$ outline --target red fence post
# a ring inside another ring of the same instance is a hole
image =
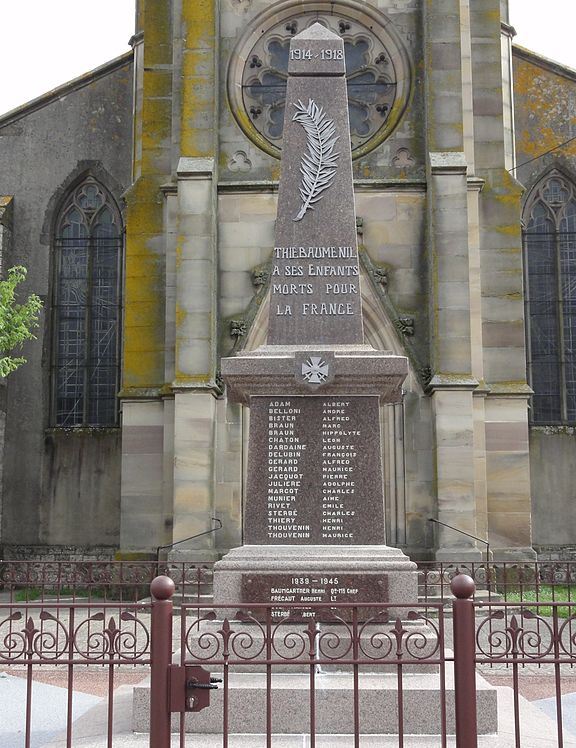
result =
[[[472,578],[464,574],[459,574],[452,579],[451,590],[456,599],[453,602],[454,660],[456,743],[457,748],[477,748],[477,713],[475,667],[475,617],[474,604],[472,598],[475,591],[475,584]]]
[[[169,701],[169,669],[172,658],[172,629],[173,607],[172,597],[175,590],[175,585],[172,579],[166,576],[158,576],[151,582],[150,589],[152,597],[151,632],[151,677],[150,700],[150,748],[170,748],[171,736],[171,717]]]

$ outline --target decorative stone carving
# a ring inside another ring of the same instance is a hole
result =
[[[238,12],[245,13],[252,4],[252,0],[230,0],[233,9]]]
[[[413,336],[415,331],[415,323],[413,317],[401,317],[396,320],[396,325],[399,330],[403,335],[408,336]]]
[[[247,330],[247,323],[243,320],[230,320],[230,336],[234,338],[242,337],[246,334]]]
[[[432,368],[429,366],[424,366],[418,372],[421,379],[424,385],[427,386],[430,382],[432,380],[433,374]]]
[[[375,281],[379,284],[385,289],[387,289],[389,277],[388,276],[388,269],[381,267],[372,267],[372,274]]]
[[[267,284],[270,274],[268,268],[257,267],[252,272],[252,282],[255,287],[259,290]]]
[[[336,362],[335,361],[334,352],[324,351],[317,352],[311,351],[302,352],[296,353],[294,358],[295,368],[295,377],[297,383],[305,386],[314,391],[332,383],[335,377]]]
[[[216,372],[215,379],[215,383],[217,388],[222,392],[224,391],[224,381],[222,376],[222,372],[219,368]]]
[[[307,151],[302,157],[300,169],[301,175],[300,195],[302,200],[302,205],[297,216],[292,220],[297,221],[302,220],[308,210],[313,209],[314,204],[321,200],[325,191],[331,187],[338,164],[339,153],[333,151],[339,138],[334,123],[311,98],[306,106],[300,101],[295,106],[297,110],[292,120],[297,122],[304,128],[307,138]]]
[[[232,156],[228,162],[228,169],[233,172],[246,172],[250,171],[252,167],[252,163],[248,157],[245,151],[239,150]]]
[[[402,170],[409,169],[415,165],[415,159],[412,157],[408,148],[400,148],[393,159],[392,163],[395,168]]]

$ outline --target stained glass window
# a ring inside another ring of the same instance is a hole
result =
[[[118,419],[117,395],[119,387],[121,294],[120,290],[122,263],[122,228],[120,215],[113,199],[106,189],[93,178],[89,177],[74,189],[64,203],[57,220],[55,236],[55,277],[53,301],[54,340],[52,362],[53,424],[62,427],[101,427],[116,426]]]
[[[528,370],[530,383],[534,391],[532,401],[531,420],[536,424],[576,424],[576,188],[558,172],[553,172],[534,189],[526,210],[525,250],[526,282],[526,315],[528,335]]]

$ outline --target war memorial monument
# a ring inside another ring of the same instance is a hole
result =
[[[364,342],[343,40],[318,23],[293,38],[291,42],[282,163],[271,280],[268,342],[255,351],[222,360],[222,372],[231,399],[250,407],[248,471],[242,546],[231,551],[214,567],[215,603],[242,602],[315,603],[416,601],[416,567],[401,550],[386,547],[380,433],[380,404],[399,402],[408,368],[407,358],[376,350]]]
[[[229,645],[235,664],[227,673],[225,707],[220,690],[213,693],[211,708],[189,716],[185,729],[198,734],[264,734],[267,708],[275,734],[305,734],[310,728],[310,688],[318,694],[313,729],[319,735],[347,737],[354,723],[353,704],[360,704],[363,735],[394,734],[398,728],[398,682],[393,666],[377,662],[394,636],[390,632],[401,620],[400,638],[412,631],[422,660],[438,649],[437,630],[414,612],[417,607],[417,566],[399,549],[386,546],[381,452],[380,405],[400,401],[408,360],[364,344],[343,40],[317,22],[291,41],[282,164],[271,281],[268,342],[260,348],[222,360],[222,371],[230,399],[250,407],[248,470],[242,546],[229,551],[214,567],[214,613],[201,613],[186,641],[187,654],[203,664],[221,637],[233,636]],[[403,654],[404,729],[407,734],[439,735],[440,692],[438,667],[413,661],[409,646]],[[318,653],[333,647],[334,664],[324,665],[311,688],[306,626],[316,628]],[[478,691],[480,733],[492,732],[496,721],[496,693],[485,683]],[[350,667],[337,662],[337,651],[350,652],[351,636],[360,638],[356,645],[370,658],[353,677]],[[136,691],[136,715],[146,714],[148,693]],[[454,700],[453,683],[445,683],[448,700]],[[136,717],[135,730],[145,725],[145,718]],[[225,729],[222,725],[222,709],[228,715]],[[272,670],[265,657],[278,660]]]

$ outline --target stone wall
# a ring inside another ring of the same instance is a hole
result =
[[[4,279],[5,264],[5,258],[9,255],[12,245],[13,221],[13,196],[8,196],[0,195],[0,279]],[[0,379],[0,455],[4,455],[5,441],[6,411],[6,379]],[[0,459],[0,545],[2,538],[2,532],[1,534],[3,511],[3,483],[4,463],[3,459]]]
[[[31,545],[21,544],[16,545],[4,544],[2,551],[2,559],[6,561],[41,561],[74,562],[83,561],[106,562],[115,560],[116,547],[92,545],[57,545],[51,544],[43,545],[35,544]]]
[[[0,119],[0,194],[13,195],[14,241],[4,265],[24,264],[29,270],[23,293],[34,291],[45,301],[37,339],[26,343],[23,352],[29,362],[7,379],[8,402],[3,487],[4,505],[0,541],[5,547],[61,544],[67,546],[117,546],[119,538],[120,429],[68,431],[49,429],[51,344],[50,313],[52,266],[51,238],[53,217],[66,188],[88,171],[101,179],[120,204],[122,193],[130,183],[132,123],[132,66],[130,53]]]
[[[525,187],[524,203],[529,199],[531,190],[547,172],[554,168],[558,169],[572,181],[576,181],[576,140],[562,145],[576,135],[576,72],[570,70],[521,48],[514,47],[514,75],[517,177]],[[576,559],[573,542],[576,535],[576,493],[574,475],[576,448],[576,429],[568,427],[538,427],[530,428],[533,537],[535,546],[543,558]]]
[[[552,427],[532,427],[530,433],[530,447],[532,463],[531,471],[534,539],[535,546],[572,546],[576,537],[576,482],[574,478],[576,447],[576,427]]]

